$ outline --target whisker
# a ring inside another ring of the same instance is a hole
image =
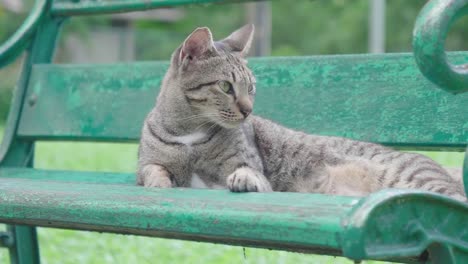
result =
[[[194,131],[197,131],[204,126],[208,124],[209,124],[213,123],[211,121],[207,121],[203,123],[195,128]]]
[[[212,120],[209,120],[205,122],[200,125],[196,128],[194,129],[197,130],[208,124],[213,124],[215,127],[216,123],[216,122]],[[207,134],[211,128],[211,126],[210,126],[207,131]],[[214,114],[216,115],[212,115],[218,117],[218,115]]]
[[[203,114],[194,115],[187,117],[178,119],[175,121],[186,121],[198,119],[213,117],[217,116],[217,114],[213,113],[207,113]]]
[[[216,127],[218,125],[215,123],[213,123],[212,126],[209,127],[206,133],[209,134],[210,134],[212,129]]]

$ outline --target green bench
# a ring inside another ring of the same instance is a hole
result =
[[[354,260],[373,259],[413,263],[468,263],[468,205],[439,195],[420,191],[384,190],[362,198],[293,193],[231,193],[226,190],[172,189],[143,188],[135,185],[135,174],[44,170],[34,169],[34,142],[39,141],[78,141],[137,142],[144,117],[153,105],[159,84],[167,67],[167,62],[142,62],[106,65],[63,65],[51,63],[56,39],[63,21],[71,16],[142,10],[193,3],[228,2],[211,0],[120,0],[116,1],[70,0],[39,0],[25,23],[0,49],[0,66],[4,66],[26,49],[25,63],[15,93],[0,153],[0,223],[8,224],[8,231],[0,234],[0,245],[9,248],[12,263],[39,263],[39,252],[35,226],[141,235],[343,256]],[[277,121],[287,126],[312,133],[341,136],[380,143],[404,149],[423,150],[464,151],[468,143],[468,92],[468,67],[455,67],[447,63],[443,47],[444,40],[453,20],[468,10],[468,0],[433,0],[426,5],[417,22],[414,40],[416,63],[413,54],[401,54],[252,58],[250,64],[258,80],[258,93],[255,110],[257,114]],[[449,53],[450,63],[468,62],[468,52]],[[458,94],[454,95],[440,89],[421,74],[417,65],[427,77],[442,88]],[[464,162],[465,185],[468,179],[468,161]]]

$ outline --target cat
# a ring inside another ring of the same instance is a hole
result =
[[[410,188],[427,190],[450,196],[459,200],[466,200],[462,185],[450,176],[442,167],[423,155],[401,152],[376,144],[329,136],[309,135],[283,127],[273,122],[252,114],[256,89],[256,79],[247,65],[246,56],[253,40],[254,25],[246,25],[220,41],[213,41],[211,30],[205,27],[198,28],[188,36],[172,55],[169,68],[163,80],[156,104],[145,120],[142,130],[138,159],[137,184],[149,187],[169,188],[174,187],[227,188],[234,192],[268,192],[272,191],[305,192],[354,196],[363,196],[384,188]]]

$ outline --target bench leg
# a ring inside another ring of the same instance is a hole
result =
[[[429,255],[429,259],[428,263],[433,264],[461,264],[468,263],[468,253],[465,251],[455,247],[448,245],[437,244],[433,244],[428,247]]]
[[[8,231],[13,235],[14,239],[14,244],[9,250],[10,256],[10,260],[12,264],[40,264],[40,259],[38,243],[36,229],[35,227],[16,225],[14,226],[8,226]]]

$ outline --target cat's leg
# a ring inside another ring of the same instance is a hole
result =
[[[259,172],[248,167],[242,167],[235,170],[232,174],[227,177],[227,185],[229,189],[234,192],[271,192],[272,190],[271,184],[269,182],[263,174]]]
[[[171,188],[173,186],[170,173],[162,166],[153,164],[148,164],[139,169],[137,174],[137,183],[146,187]]]

